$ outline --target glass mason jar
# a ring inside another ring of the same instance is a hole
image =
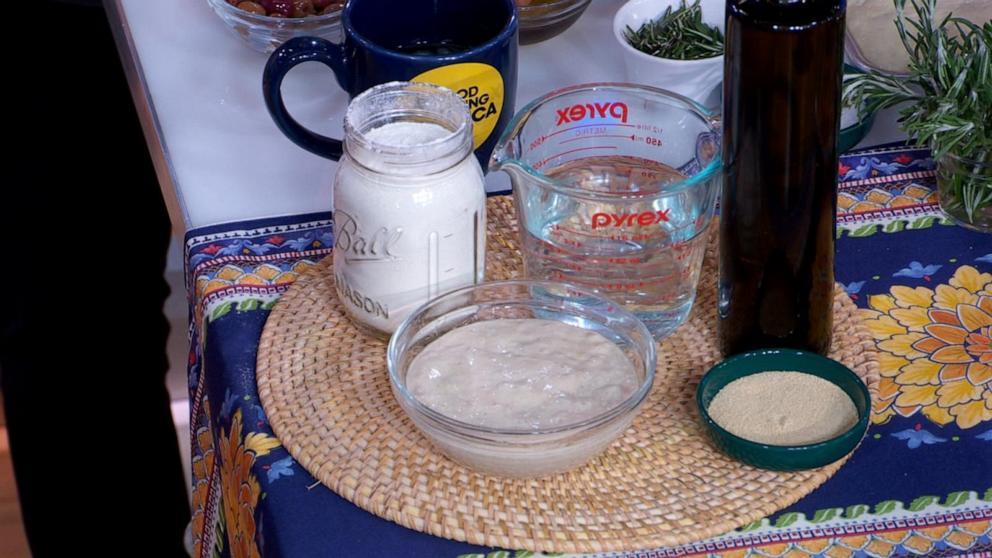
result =
[[[937,178],[940,206],[943,211],[962,226],[983,232],[992,232],[992,152],[987,152],[969,157],[964,157],[948,153],[939,159],[937,167]]]
[[[451,90],[431,84],[396,82],[375,86],[354,99],[346,111],[344,149],[333,187],[334,229],[333,271],[337,293],[348,316],[361,328],[381,337],[390,335],[405,317],[422,304],[448,291],[482,282],[485,258],[485,193],[482,169],[473,154],[472,121],[467,104]]]

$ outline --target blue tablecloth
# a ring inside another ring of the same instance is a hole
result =
[[[992,236],[971,232],[944,219],[936,204],[933,161],[925,149],[894,145],[848,154],[841,159],[836,276],[856,303],[875,338],[881,357],[881,396],[876,405],[877,418],[858,452],[831,480],[792,507],[721,537],[684,546],[607,556],[761,555],[790,557],[913,554],[941,556],[992,552]],[[274,557],[349,556],[522,558],[535,555],[527,551],[487,549],[425,535],[378,518],[358,508],[321,485],[282,448],[269,427],[256,390],[255,363],[258,340],[271,307],[300,274],[332,251],[332,230],[329,212],[230,224],[190,231],[186,243],[191,349],[189,357],[193,459],[195,556]]]

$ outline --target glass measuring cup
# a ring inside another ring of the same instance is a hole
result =
[[[510,123],[496,147],[489,168],[510,174],[520,228],[526,278],[572,283],[616,300],[639,317],[657,339],[666,337],[686,319],[692,307],[720,180],[720,126],[717,118],[692,100],[657,88],[628,84],[601,83],[572,86],[548,94],[528,104]]]

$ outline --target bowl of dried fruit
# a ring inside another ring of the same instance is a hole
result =
[[[517,0],[519,19],[519,40],[521,45],[528,45],[544,41],[560,34],[573,25],[579,18],[590,4],[592,0]]]
[[[255,50],[265,53],[270,53],[287,40],[299,36],[316,36],[335,42],[340,42],[342,37],[341,22],[341,12],[345,0],[206,0],[217,14],[232,31],[243,39]]]

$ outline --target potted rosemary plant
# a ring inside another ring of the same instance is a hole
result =
[[[869,112],[906,103],[900,111],[900,123],[910,137],[929,146],[937,163],[937,178],[941,209],[963,226],[992,233],[992,20],[977,24],[951,14],[939,21],[935,19],[936,0],[909,0],[917,15],[915,19],[906,17],[906,0],[893,0],[897,12],[896,25],[903,44],[910,56],[909,76],[899,77],[870,72],[854,79],[845,100]]]

